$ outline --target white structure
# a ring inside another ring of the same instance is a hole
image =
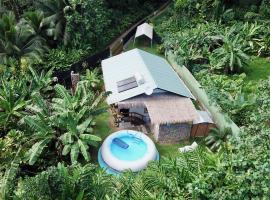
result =
[[[109,58],[102,61],[102,67],[103,75],[105,86],[106,91],[112,93],[107,97],[107,101],[109,105],[116,103],[144,94],[150,95],[156,93],[160,93],[165,91],[185,97],[195,99],[195,98],[187,87],[184,83],[178,76],[167,61],[163,58],[149,53],[139,49],[134,49],[123,53]]]
[[[214,123],[209,113],[206,111],[197,110],[197,111],[199,118],[195,119],[193,122],[193,124],[197,124],[206,123],[214,124]]]
[[[137,28],[134,40],[134,44],[135,43],[135,39],[138,37],[142,36],[143,35],[147,36],[151,41],[151,45],[152,47],[153,33],[153,27],[147,23],[144,23],[139,26]]]
[[[198,144],[195,142],[194,141],[191,145],[185,146],[181,148],[177,149],[182,153],[188,152],[192,151],[198,147]]]

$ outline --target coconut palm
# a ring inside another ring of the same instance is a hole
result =
[[[41,56],[44,52],[46,50],[44,44],[44,39],[35,35],[35,32],[32,27],[23,20],[17,24],[16,22],[14,14],[10,12],[9,14],[4,14],[0,20],[0,59],[2,63],[7,64],[9,60],[9,57],[15,58],[20,64],[22,58],[26,58],[30,60],[32,59],[36,60],[40,60]]]
[[[43,11],[45,15],[45,19],[43,21],[44,23],[49,24],[49,28],[47,30],[47,35],[51,37],[55,40],[62,40],[65,44],[68,40],[68,35],[66,29],[66,13],[72,9],[68,1],[66,0],[38,0],[37,3],[38,7]]]
[[[36,35],[42,36],[43,34],[44,29],[46,24],[44,24],[44,13],[41,11],[37,10],[35,11],[31,11],[27,12],[24,14],[24,18],[29,24],[33,29],[35,31]]]

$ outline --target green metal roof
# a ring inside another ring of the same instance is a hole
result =
[[[121,54],[107,59],[102,61],[102,68],[106,91],[110,91],[111,93],[107,99],[108,103],[111,104],[115,103],[146,93],[150,96],[149,91],[154,93],[159,89],[176,94],[190,98],[195,99],[195,98],[167,61],[167,60],[163,58],[149,53],[139,49],[134,49]],[[118,92],[117,83],[118,82],[135,76],[137,78],[143,79],[143,83],[138,85],[138,87],[133,88],[123,92]]]

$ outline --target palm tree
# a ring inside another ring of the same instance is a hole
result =
[[[222,147],[226,142],[228,138],[228,137],[232,135],[232,132],[230,128],[225,128],[220,130],[216,128],[213,128],[209,134],[205,139],[206,141],[206,145],[210,145],[210,149],[213,150],[220,151]]]
[[[43,32],[46,25],[45,23],[44,25],[44,13],[41,11],[37,10],[35,11],[31,11],[27,12],[24,14],[24,18],[33,29],[35,31],[36,35],[43,36],[44,36]]]
[[[47,24],[50,24],[50,26],[47,30],[47,35],[51,37],[55,40],[60,40],[65,42],[63,43],[67,43],[68,39],[68,35],[66,29],[66,13],[72,9],[68,1],[69,0],[38,0],[37,3],[38,7],[44,12],[45,16],[45,18],[43,22]]]
[[[219,69],[225,69],[226,72],[230,72],[234,73],[238,71],[246,65],[248,60],[249,60],[249,56],[245,53],[248,49],[245,45],[244,40],[240,39],[240,35],[238,34],[235,36],[230,32],[224,35],[223,38],[223,42],[224,42],[222,46],[214,50],[212,55],[210,55],[210,61],[214,68]]]
[[[17,24],[13,13],[9,12],[8,14],[4,14],[0,20],[0,59],[3,64],[8,64],[9,57],[15,58],[18,62],[20,66],[22,57],[23,58],[38,60],[40,60],[41,56],[46,49],[44,43],[44,39],[40,37],[35,35],[35,32],[32,27],[23,20]]]

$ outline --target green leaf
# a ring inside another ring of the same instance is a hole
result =
[[[71,152],[70,157],[71,155],[71,160],[72,164],[76,164],[78,159],[79,152],[79,148],[78,143],[74,144],[73,144],[71,148]]]
[[[42,152],[43,150],[49,142],[50,142],[51,138],[47,138],[43,140],[34,144],[30,150],[29,165],[33,165],[35,163]]]
[[[55,86],[55,90],[58,96],[59,96],[64,99],[67,103],[71,105],[72,103],[72,98],[68,91],[66,90],[64,86],[58,84],[58,85]]]
[[[71,145],[67,144],[69,145],[65,145],[62,151],[62,155],[66,156],[70,151],[71,149]]]
[[[88,141],[93,141],[100,142],[102,139],[98,136],[90,134],[80,134],[80,138],[85,141],[90,142]]]
[[[42,122],[37,120],[32,117],[28,116],[27,116],[23,118],[23,121],[31,128],[38,132],[46,133],[50,131],[49,129],[48,131],[49,126],[45,126],[47,125],[43,123]]]
[[[77,126],[77,129],[81,135],[83,133],[86,131],[92,120],[92,118],[88,118],[88,119],[84,121],[84,122]]]
[[[83,190],[81,191],[80,191],[76,198],[76,200],[83,200],[84,194],[84,190]]]
[[[79,139],[78,142],[79,146],[83,156],[87,162],[88,161],[90,160],[90,156],[88,150],[89,146],[88,148],[88,145],[83,142]]]
[[[72,144],[74,141],[72,135],[72,133],[70,132],[66,132],[68,133],[63,134],[60,138],[64,145],[65,144]]]

